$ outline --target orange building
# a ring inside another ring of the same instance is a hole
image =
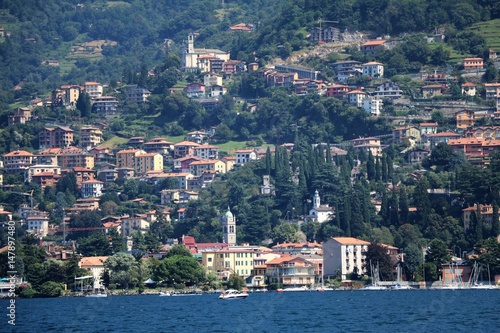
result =
[[[482,58],[464,58],[463,62],[464,70],[467,71],[472,70],[483,69],[484,64]]]

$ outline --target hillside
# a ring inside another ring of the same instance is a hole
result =
[[[500,193],[500,100],[498,96],[499,64],[490,48],[500,52],[500,6],[498,1],[474,0],[194,0],[129,0],[117,1],[95,0],[4,0],[0,2],[0,190],[0,248],[10,250],[0,253],[0,263],[11,263],[11,247],[17,247],[15,264],[23,278],[22,297],[58,296],[80,276],[90,274],[78,266],[78,256],[110,256],[100,277],[109,289],[137,286],[140,292],[149,278],[174,288],[219,286],[221,276],[233,272],[225,284],[242,287],[255,271],[253,255],[263,247],[284,244],[287,249],[314,249],[335,237],[357,238],[371,250],[354,251],[355,266],[337,279],[361,280],[371,259],[384,261],[385,279],[392,279],[396,262],[388,258],[388,244],[408,281],[439,281],[443,264],[469,258],[499,275]],[[196,241],[211,249],[246,244],[229,257],[214,253],[212,270],[203,268],[192,255]],[[187,237],[193,246],[189,249],[174,244]],[[6,265],[0,264],[0,278],[11,274]],[[314,37],[317,31],[331,33],[329,40]],[[293,68],[269,68],[281,63],[299,65]],[[63,263],[63,253],[73,257]],[[139,260],[146,252],[150,259]],[[296,247],[292,242],[308,242]]]

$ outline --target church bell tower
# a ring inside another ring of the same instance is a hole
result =
[[[223,242],[229,245],[230,246],[235,246],[236,244],[236,223],[234,215],[233,215],[228,206],[228,211],[224,214],[222,223],[223,227]]]

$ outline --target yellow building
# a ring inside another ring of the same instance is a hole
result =
[[[137,154],[135,157],[135,173],[146,173],[149,171],[163,171],[163,158],[161,154],[155,153],[145,153],[141,154]]]
[[[202,252],[202,264],[206,267],[208,271],[215,272],[220,278],[227,279],[232,274],[236,274],[244,278],[246,278],[250,276],[254,267],[254,256],[256,256],[255,252],[251,250],[239,249],[233,249],[228,249]]]
[[[72,168],[79,167],[89,169],[94,169],[94,156],[90,154],[86,151],[75,147],[69,147],[64,149],[61,149],[57,155],[57,165],[61,167],[62,169],[67,168]]]
[[[82,126],[80,129],[80,140],[79,144],[81,148],[89,150],[103,142],[103,134],[101,130],[99,128],[90,126]]]
[[[146,152],[142,150],[138,149],[129,149],[127,150],[122,150],[117,152],[116,155],[116,162],[117,168],[131,168],[135,170],[135,168],[136,156],[140,154],[145,154]]]
[[[189,164],[190,172],[192,174],[196,176],[200,176],[206,171],[215,171],[220,174],[226,173],[226,164],[223,162],[219,160],[203,160],[199,161],[195,161]]]

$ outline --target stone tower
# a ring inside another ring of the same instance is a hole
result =
[[[189,54],[193,54],[194,52],[194,35],[193,33],[189,33],[188,36],[188,44],[187,53]]]
[[[236,223],[234,215],[232,213],[228,206],[228,208],[227,212],[223,215],[222,221],[223,229],[223,242],[229,245],[230,246],[235,246],[236,244]]]

